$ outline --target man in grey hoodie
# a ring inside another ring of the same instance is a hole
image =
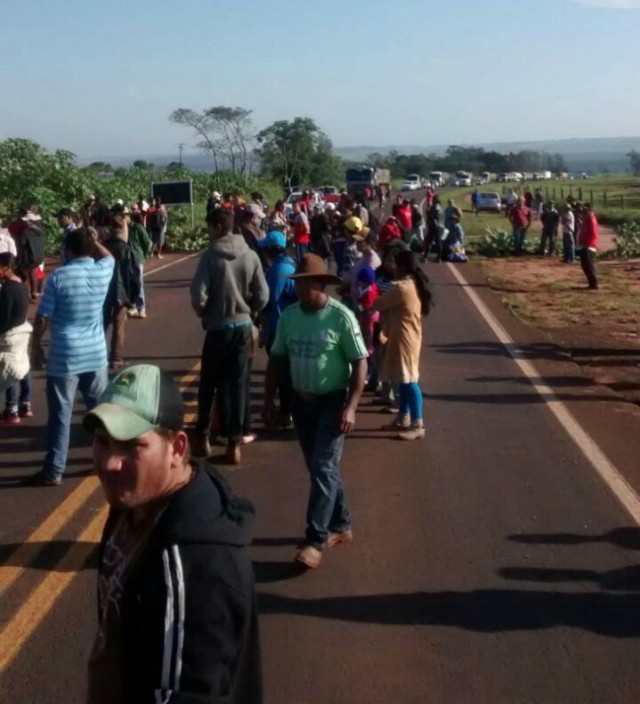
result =
[[[198,414],[192,446],[195,456],[210,457],[209,431],[212,404],[217,389],[222,389],[229,403],[227,462],[238,465],[241,460],[240,448],[246,401],[246,386],[249,382],[249,365],[252,343],[252,315],[263,309],[269,301],[269,290],[258,255],[249,248],[242,236],[233,234],[234,213],[230,209],[220,208],[211,211],[206,219],[211,240],[210,246],[202,255],[191,285],[191,301],[196,314],[202,319],[206,332],[201,361],[201,375],[198,396]]]

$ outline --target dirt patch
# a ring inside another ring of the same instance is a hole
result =
[[[547,332],[558,346],[573,357],[595,382],[609,387],[640,404],[640,260],[621,261],[615,260],[598,262],[600,290],[589,291],[579,264],[567,265],[556,259],[537,257],[483,260],[479,262],[492,289],[498,293],[511,312],[527,324]]]

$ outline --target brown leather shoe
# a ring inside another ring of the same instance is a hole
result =
[[[234,465],[241,465],[241,452],[240,445],[233,445],[229,444],[227,448],[225,455],[225,460],[227,464]]]
[[[348,530],[335,533],[331,533],[325,545],[326,548],[331,548],[339,544],[353,542],[353,534],[351,530]]]
[[[322,557],[322,551],[310,545],[305,545],[297,552],[295,560],[303,564],[310,569],[315,569],[319,567]]]

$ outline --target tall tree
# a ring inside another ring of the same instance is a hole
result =
[[[640,176],[640,154],[637,150],[633,150],[627,155],[630,161],[631,169],[633,176]]]
[[[191,109],[181,108],[174,111],[169,118],[171,122],[191,128],[199,139],[198,146],[202,150],[210,153],[213,159],[216,175],[220,170],[219,158],[224,158],[234,173],[245,174],[249,163],[251,146],[254,138],[251,117],[252,111],[237,107],[215,106],[199,112]]]
[[[294,184],[305,184],[309,182],[314,169],[319,167],[318,159],[335,158],[331,152],[331,142],[311,118],[296,117],[293,121],[277,121],[256,135],[256,140],[259,146],[257,152],[261,160],[263,171],[271,176],[282,180],[283,184],[290,186]]]

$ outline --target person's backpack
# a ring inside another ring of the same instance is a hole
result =
[[[22,235],[22,244],[19,249],[17,261],[19,268],[23,271],[27,271],[38,266],[44,261],[45,249],[43,232],[39,228],[31,227],[27,227]]]

